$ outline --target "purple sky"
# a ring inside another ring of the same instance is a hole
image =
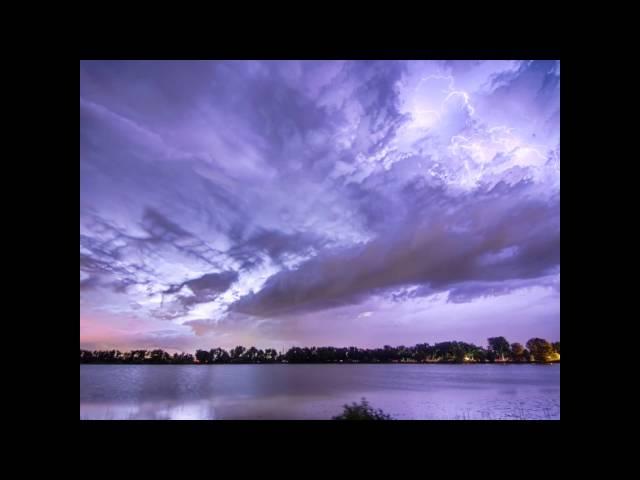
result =
[[[80,342],[82,348],[158,348],[190,351],[200,348],[246,346],[285,348],[291,345],[382,346],[458,339],[484,345],[488,336],[502,335],[520,343],[535,335],[559,341],[560,66],[558,61],[344,61],[106,62],[80,63]]]

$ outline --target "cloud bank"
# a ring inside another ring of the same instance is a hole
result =
[[[351,61],[99,62],[80,63],[80,261],[81,345],[110,346],[126,345],[182,349],[210,345],[231,346],[242,342],[265,346],[326,343],[362,345],[389,343],[389,337],[408,344],[454,338],[483,343],[486,336],[509,333],[519,342],[533,336],[559,337],[559,200],[560,196],[559,97],[560,68],[557,61]]]

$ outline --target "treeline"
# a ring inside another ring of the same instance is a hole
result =
[[[209,350],[197,350],[194,355],[186,353],[176,353],[172,355],[162,350],[135,350],[123,353],[118,350],[100,351],[80,350],[80,363],[165,364],[207,364],[306,363],[497,363],[560,362],[560,342],[551,343],[542,338],[531,338],[524,347],[521,343],[510,343],[503,337],[493,337],[488,339],[487,348],[468,343],[455,341],[440,342],[433,345],[425,343],[409,347],[402,346],[394,347],[386,345],[382,348],[368,349],[353,347],[292,347],[288,351],[279,353],[273,349],[261,349],[238,346],[228,351],[221,348],[216,348]]]

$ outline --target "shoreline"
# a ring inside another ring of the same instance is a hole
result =
[[[135,362],[92,362],[80,363],[80,365],[145,365],[168,366],[212,366],[235,365],[547,365],[560,364],[559,359],[558,361],[542,362],[270,362],[272,363],[265,362],[261,363],[257,362],[235,363],[167,363]]]

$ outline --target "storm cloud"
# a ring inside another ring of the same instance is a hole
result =
[[[207,341],[227,347],[243,339],[265,346],[281,343],[311,344],[321,339],[362,344],[390,336],[415,344],[428,334],[484,343],[483,335],[498,334],[488,309],[492,309],[500,326],[511,322],[518,341],[534,336],[556,338],[559,332],[560,212],[559,61],[195,61],[191,62],[89,61],[80,63],[80,225],[81,318],[104,335],[81,336],[81,344],[121,345],[127,339],[169,338],[174,346],[200,345]],[[537,301],[537,311],[516,322],[514,305]],[[124,320],[134,326],[111,331]],[[357,338],[367,328],[367,341]]]

